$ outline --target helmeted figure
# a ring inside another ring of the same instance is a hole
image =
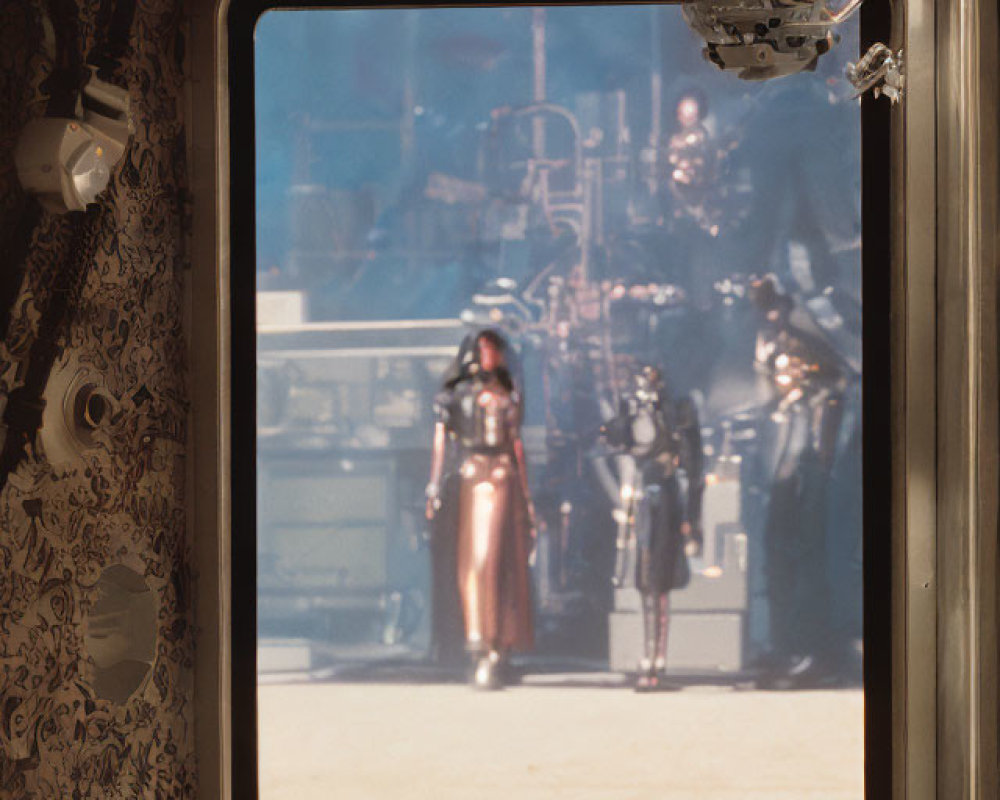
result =
[[[473,684],[480,688],[499,688],[502,668],[509,651],[530,649],[534,643],[529,561],[534,533],[534,511],[528,487],[521,434],[522,399],[510,346],[501,334],[489,328],[466,338],[436,400],[437,419],[434,437],[431,478],[427,488],[427,517],[439,521],[435,535],[454,535],[457,591],[462,614],[466,647],[475,660]],[[442,493],[442,480],[450,474],[452,491]]]
[[[719,149],[719,144],[711,134],[704,121],[706,114],[705,102],[693,92],[679,99],[676,110],[678,130],[669,137],[666,151],[667,181],[675,206],[675,216],[687,216],[712,237],[718,236],[724,215],[723,194],[726,187],[720,180],[722,154]]]
[[[771,650],[762,683],[769,688],[789,688],[810,685],[828,671],[831,645],[830,592],[827,570],[826,496],[841,423],[849,368],[820,335],[793,321],[794,303],[772,275],[753,283],[750,294],[762,317],[756,345],[755,366],[762,379],[769,384],[771,398],[762,427],[764,477],[770,483],[764,534]]]
[[[636,689],[644,692],[660,688],[665,670],[669,609],[669,592],[688,584],[690,573],[685,550],[687,540],[697,545],[701,543],[701,511],[703,488],[703,458],[697,409],[689,397],[673,403],[668,397],[659,370],[646,365],[632,376],[627,392],[622,397],[619,414],[602,429],[607,442],[622,452],[618,547],[615,582],[618,587],[628,582],[630,554],[635,553],[634,582],[642,598],[644,646]],[[687,491],[682,491],[682,477]]]

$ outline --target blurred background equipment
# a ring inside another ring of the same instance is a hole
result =
[[[631,671],[643,644],[635,588],[612,586],[623,474],[599,432],[619,411],[627,376],[637,363],[654,364],[668,377],[670,397],[699,397],[705,478],[703,551],[691,559],[691,584],[674,593],[668,672],[737,677],[772,648],[766,530],[772,483],[761,448],[774,394],[754,370],[758,318],[748,294],[755,276],[773,272],[784,284],[794,323],[846,362],[844,397],[852,397],[860,374],[860,135],[857,106],[838,101],[852,90],[836,73],[841,57],[816,58],[837,27],[849,51],[858,37],[846,7],[833,14],[820,4],[791,3],[774,12],[775,25],[751,34],[772,52],[765,77],[816,68],[779,82],[745,83],[704,68],[678,6],[487,8],[338,14],[304,11],[262,18],[258,41],[258,135],[267,154],[259,167],[258,215],[260,523],[261,636],[287,635],[307,643],[312,667],[428,655],[435,594],[423,507],[433,424],[431,405],[445,367],[468,328],[501,328],[519,355],[525,386],[523,434],[532,493],[542,528],[534,570],[538,657]],[[849,413],[834,446],[831,480],[842,498],[823,527],[835,606],[852,609],[837,624],[848,630],[861,609],[852,598],[861,517],[850,511],[860,484],[857,417]],[[740,11],[743,25],[772,5],[718,5],[720,17]],[[318,63],[354,78],[329,86]],[[688,20],[707,18],[708,3],[685,8]],[[286,76],[303,75],[292,93]]]

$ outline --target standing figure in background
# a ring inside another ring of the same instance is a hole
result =
[[[712,237],[718,236],[724,208],[720,201],[723,189],[719,180],[720,156],[719,145],[706,126],[707,104],[702,93],[691,91],[681,97],[676,108],[677,131],[670,137],[667,147],[668,184],[675,204],[676,217],[687,216]]]
[[[762,317],[757,339],[755,365],[759,374],[769,385],[771,398],[762,425],[765,480],[770,486],[764,533],[771,649],[760,683],[763,688],[786,689],[820,685],[832,669],[831,593],[827,572],[826,500],[841,422],[848,369],[836,352],[817,334],[792,321],[794,303],[772,275],[752,283],[750,296]]]
[[[534,535],[534,511],[527,480],[523,443],[521,439],[522,400],[511,349],[503,335],[489,328],[466,338],[437,398],[431,476],[427,489],[426,516],[433,521],[440,514],[455,527],[457,585],[464,622],[466,648],[474,659],[473,686],[484,689],[500,688],[502,669],[510,650],[529,650],[534,643],[529,562]],[[443,508],[441,489],[450,443],[452,448],[456,488],[447,498],[454,508]]]
[[[675,403],[669,401],[659,369],[647,365],[634,375],[619,412],[602,430],[607,442],[627,456],[622,459],[620,524],[615,582],[620,587],[627,580],[629,553],[635,552],[635,585],[642,597],[644,654],[640,661],[636,691],[654,691],[662,687],[665,673],[670,591],[684,587],[691,577],[685,549],[688,540],[697,548],[702,541],[701,514],[703,487],[703,458],[697,409],[689,397]],[[686,497],[682,498],[680,472],[685,476]]]

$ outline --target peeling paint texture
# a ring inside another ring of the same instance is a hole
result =
[[[46,388],[46,422],[0,493],[0,798],[189,798],[196,794],[193,711],[193,633],[190,554],[185,525],[186,345],[181,325],[187,233],[185,179],[183,24],[180,0],[135,0],[129,46],[115,78],[130,94],[136,134],[80,234],[78,221],[44,211],[37,221],[0,349],[0,405],[23,380],[33,344],[43,332],[46,306],[65,275],[66,262],[84,252],[87,260],[71,288],[70,312],[57,333],[58,352]],[[51,39],[42,13],[55,3],[8,0],[0,4],[0,243],[24,234],[21,210],[29,203],[18,183],[11,151],[25,122],[46,112],[44,81],[53,69]],[[124,564],[144,577],[158,608],[155,656],[148,676],[124,705],[99,698],[92,683],[95,666],[86,644],[87,619],[100,594],[95,586],[104,568]],[[110,396],[110,411],[88,445],[75,449],[57,436],[49,417],[79,374],[89,375]],[[76,26],[82,54],[86,54],[100,29],[105,2],[65,0],[79,9]]]

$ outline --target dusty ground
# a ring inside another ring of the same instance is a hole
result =
[[[491,694],[476,693],[461,685],[301,684],[260,686],[261,800],[366,800],[370,798],[454,800],[562,800],[862,800],[863,695],[859,690],[778,694],[703,687],[655,695],[637,695],[626,689],[527,684]]]

